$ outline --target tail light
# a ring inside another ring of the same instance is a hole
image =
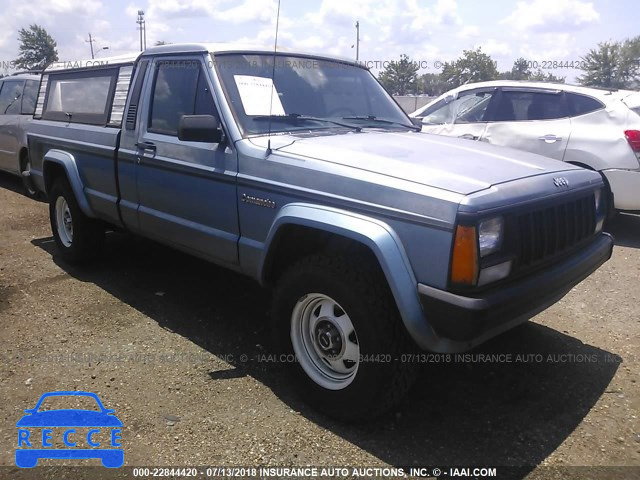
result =
[[[626,130],[624,133],[627,140],[633,151],[640,154],[640,130]]]

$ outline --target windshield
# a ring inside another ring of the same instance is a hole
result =
[[[229,103],[239,124],[245,134],[265,134],[270,130],[274,132],[306,131],[321,129],[341,129],[353,131],[353,127],[364,128],[406,129],[413,128],[411,121],[378,83],[368,70],[348,64],[309,57],[276,55],[274,72],[274,54],[219,54],[214,57],[215,65]]]

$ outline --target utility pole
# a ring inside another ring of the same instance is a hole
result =
[[[146,30],[144,16],[144,11],[142,10],[138,10],[138,16],[136,22],[139,26],[140,36],[140,51],[142,51],[147,48],[146,47]],[[144,36],[144,44],[143,41],[143,34]]]
[[[360,38],[359,34],[360,30],[359,21],[357,21],[355,25],[357,34],[356,45],[356,61],[360,60],[359,59],[359,48]]]
[[[91,58],[94,59],[94,55],[93,44],[95,42],[94,38],[93,40],[90,32],[89,33],[89,38],[88,42],[87,40],[84,41],[90,44],[91,52]]]

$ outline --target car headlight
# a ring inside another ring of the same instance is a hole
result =
[[[501,249],[504,230],[504,221],[503,217],[495,217],[481,222],[478,229],[479,249],[481,257],[485,257]]]

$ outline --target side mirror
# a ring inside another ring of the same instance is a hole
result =
[[[413,124],[417,126],[422,126],[423,122],[421,117],[410,117]]]
[[[220,125],[216,118],[211,115],[184,115],[180,117],[178,127],[178,136],[179,140],[196,142],[219,143],[221,142],[223,135]]]

